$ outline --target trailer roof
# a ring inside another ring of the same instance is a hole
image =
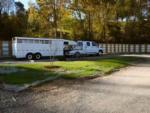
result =
[[[16,39],[28,39],[41,40],[64,40],[66,39],[57,39],[45,38],[41,38],[29,37],[13,37]],[[69,41],[70,40],[68,40],[68,41]],[[66,40],[66,41],[67,41],[67,40]]]
[[[14,37],[14,39],[27,39],[40,40],[47,40],[60,41],[68,41],[70,44],[75,45],[76,45],[76,42],[72,40],[60,39],[55,39],[45,38],[41,38],[27,37]]]

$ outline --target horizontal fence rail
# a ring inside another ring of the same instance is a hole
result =
[[[100,47],[103,48],[105,54],[143,54],[150,53],[150,44],[99,44]]]

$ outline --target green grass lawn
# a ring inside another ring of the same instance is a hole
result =
[[[134,61],[138,60],[138,58],[130,57],[117,57],[115,58],[103,59],[92,61],[76,61],[62,62],[44,63],[25,64],[10,64],[0,65],[0,81],[2,81],[9,84],[16,84],[20,85],[28,83],[31,83],[38,80],[42,80],[52,76],[60,75],[65,78],[71,78],[71,79],[99,75],[103,75],[112,71],[129,65],[129,63]],[[5,73],[8,72],[10,73]]]

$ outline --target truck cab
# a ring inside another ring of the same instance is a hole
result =
[[[76,45],[73,49],[73,50],[69,52],[69,55],[78,57],[82,55],[101,55],[103,53],[103,49],[98,47],[98,44],[92,41],[78,41]]]

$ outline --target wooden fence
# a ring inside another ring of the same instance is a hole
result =
[[[104,50],[104,53],[107,54],[149,54],[150,52],[150,44],[100,44],[100,48],[101,46]],[[0,41],[0,58],[3,57],[11,57],[12,55],[12,42],[10,41]]]
[[[11,57],[12,55],[12,42],[10,41],[0,41],[0,58],[5,57]]]
[[[150,44],[100,44],[100,48],[101,46],[104,50],[104,53],[107,54],[145,54],[150,53]]]

